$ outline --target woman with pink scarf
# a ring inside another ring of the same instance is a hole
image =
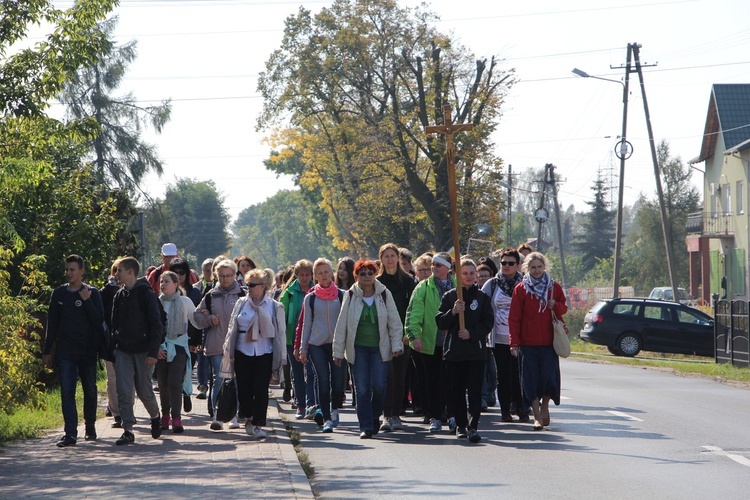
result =
[[[256,269],[249,270],[245,277],[248,294],[237,301],[232,312],[226,337],[220,374],[222,378],[236,378],[239,405],[241,413],[252,417],[247,420],[245,431],[253,439],[265,438],[266,434],[262,427],[266,425],[266,416],[268,404],[268,390],[272,372],[279,369],[286,358],[283,306],[269,297],[267,293],[274,281],[274,272],[270,269]]]
[[[333,337],[339,315],[343,293],[333,282],[332,262],[324,258],[318,258],[313,265],[313,275],[317,283],[303,300],[303,324],[300,351],[300,362],[305,363],[310,357],[315,375],[315,383],[323,424],[322,431],[330,434],[339,423],[339,411],[344,395],[344,368],[333,363],[332,347]]]

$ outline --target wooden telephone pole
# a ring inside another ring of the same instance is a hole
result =
[[[460,271],[460,249],[457,204],[457,184],[455,162],[455,145],[453,141],[453,134],[456,132],[472,130],[473,126],[470,124],[453,124],[451,114],[451,109],[450,105],[443,106],[444,125],[440,126],[429,126],[425,129],[427,134],[432,134],[436,133],[445,135],[446,148],[445,152],[448,172],[449,193],[451,208],[451,214],[453,243],[455,251],[455,258],[454,267]],[[457,299],[463,301],[463,296],[462,291],[463,285],[461,281],[460,272],[457,272]],[[460,311],[459,316],[459,324],[461,330],[465,329],[464,313]]]

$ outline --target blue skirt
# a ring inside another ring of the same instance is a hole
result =
[[[530,405],[532,401],[549,396],[556,406],[560,404],[560,393],[561,381],[558,356],[555,352],[553,346],[548,346],[521,346],[520,351],[521,358],[520,363],[520,370],[522,394],[526,404]]]

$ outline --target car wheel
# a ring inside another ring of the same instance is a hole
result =
[[[620,351],[616,348],[618,347],[610,347],[608,346],[607,348],[610,353],[614,355],[620,355]]]
[[[640,352],[641,348],[641,342],[640,338],[636,335],[631,333],[624,333],[618,340],[617,345],[616,345],[620,355],[628,357],[634,357]]]

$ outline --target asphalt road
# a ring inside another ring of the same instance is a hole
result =
[[[744,499],[750,497],[747,479],[750,474],[750,390],[700,378],[679,376],[668,371],[562,360],[563,399],[560,406],[551,408],[551,427],[535,433],[530,424],[500,423],[499,407],[491,408],[480,420],[481,444],[472,444],[443,432],[431,436],[420,419],[407,414],[405,431],[377,435],[373,440],[359,440],[355,411],[347,404],[340,427],[332,434],[322,434],[313,422],[295,422],[302,434],[302,445],[316,471],[311,481],[314,493],[322,498],[450,497],[481,498],[641,498],[682,499],[701,498]],[[283,413],[292,420],[290,404],[281,403]]]

